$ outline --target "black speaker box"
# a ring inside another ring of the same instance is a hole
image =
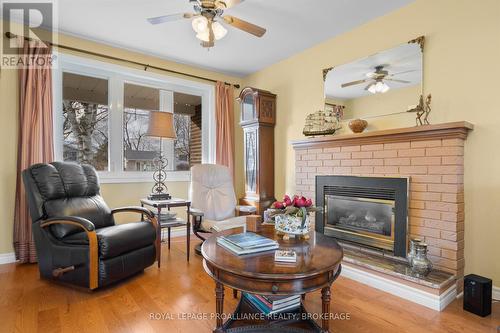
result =
[[[464,277],[464,289],[463,306],[464,310],[471,312],[482,317],[487,316],[491,314],[492,298],[492,280],[484,277],[473,274],[470,274]]]

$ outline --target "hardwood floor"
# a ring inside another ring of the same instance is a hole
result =
[[[187,332],[211,332],[216,320],[211,316],[215,309],[214,283],[203,270],[200,256],[193,255],[190,263],[186,263],[185,242],[181,237],[173,241],[170,253],[163,243],[162,264],[160,270],[155,266],[148,268],[145,272],[109,288],[89,293],[40,280],[37,265],[0,265],[0,332]],[[445,311],[440,313],[341,277],[333,284],[331,312],[339,314],[349,314],[350,320],[331,320],[331,332],[384,332],[437,332],[500,332],[500,303],[493,303],[493,314],[485,319],[461,310],[461,300],[454,301]],[[321,301],[319,293],[308,294],[305,303],[310,313],[320,313]],[[233,311],[237,301],[233,299],[231,290],[226,289],[224,309],[227,314]]]

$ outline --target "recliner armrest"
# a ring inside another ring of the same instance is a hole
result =
[[[61,217],[56,217],[47,219],[40,223],[40,227],[43,228],[56,224],[69,224],[77,226],[83,229],[86,233],[88,238],[89,244],[89,289],[92,290],[98,288],[98,278],[99,280],[98,263],[99,260],[98,255],[98,243],[97,236],[95,230],[95,226],[92,222],[87,219],[81,217],[73,216],[63,216]],[[58,275],[60,272],[60,268],[58,268],[52,272]]]
[[[91,232],[90,231],[95,231],[95,227],[93,223],[87,219],[81,217],[73,216],[64,216],[60,217],[55,217],[44,220],[40,225],[42,228],[46,227],[50,225],[64,223],[70,224],[77,225],[85,229],[85,231]]]
[[[154,213],[148,209],[143,207],[135,206],[128,206],[126,207],[122,207],[113,209],[111,212],[111,214],[121,213],[126,212],[133,212],[143,214],[149,217],[149,218],[153,218],[154,217]]]

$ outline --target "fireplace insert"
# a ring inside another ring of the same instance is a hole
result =
[[[407,251],[407,236],[408,178],[364,177],[349,176],[316,176],[316,202],[319,207],[324,207],[323,211],[316,214],[316,230],[330,236],[352,243],[389,252],[395,256],[406,257]]]

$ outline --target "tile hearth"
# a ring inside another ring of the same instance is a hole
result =
[[[456,280],[456,275],[436,269],[434,269],[426,276],[419,276],[412,272],[411,268],[406,261],[391,257],[383,256],[379,254],[370,253],[357,247],[342,243],[344,250],[344,257],[343,261],[349,263],[397,278],[418,284],[419,285],[439,290],[443,290],[451,285]]]

